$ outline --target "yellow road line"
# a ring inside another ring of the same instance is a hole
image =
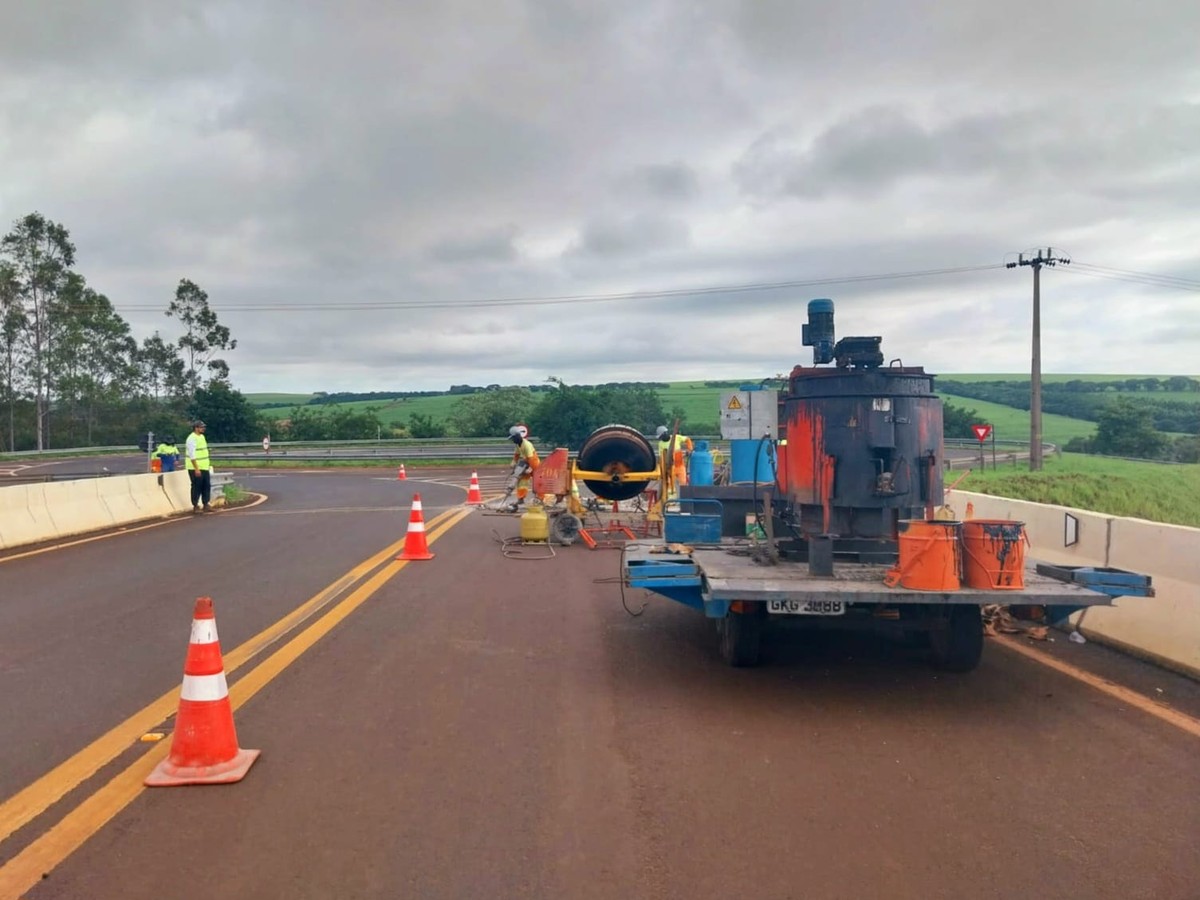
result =
[[[1161,705],[1145,695],[1107,680],[1092,673],[1057,659],[1044,652],[1025,645],[1013,638],[999,638],[998,644],[1089,686],[1111,697],[1138,709],[1196,737],[1200,737],[1200,720],[1179,711]]]
[[[180,512],[165,520],[133,528],[128,528],[65,542],[42,548],[6,556],[0,558],[0,564],[64,549],[101,540],[127,535],[184,521],[190,520],[192,516]],[[235,512],[245,509],[250,509],[264,502],[268,499],[267,495],[255,493],[258,498],[252,503],[228,512]]]
[[[145,790],[142,781],[169,752],[169,742],[162,741],[82,802],[59,822],[0,868],[0,897],[16,897],[36,884]],[[229,689],[231,708],[237,710],[311,647],[365,602],[407,565],[407,561],[392,561],[318,620],[288,642]],[[427,542],[431,543],[471,513],[471,509],[461,509],[428,533]]]
[[[0,842],[6,839],[137,741],[141,735],[165,720],[176,710],[179,690],[176,686],[32,783],[0,804]],[[360,579],[400,551],[404,543],[402,538],[357,566],[296,609],[222,657],[227,676],[314,614]],[[430,520],[430,529],[451,514],[453,510],[449,510]]]

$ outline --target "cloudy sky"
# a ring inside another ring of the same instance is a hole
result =
[[[71,229],[81,272],[116,304],[141,337],[174,324],[161,315],[181,276],[200,283],[240,344],[229,357],[235,385],[246,391],[443,389],[453,383],[764,377],[812,360],[799,341],[806,300],[824,295],[837,302],[839,334],[883,334],[885,355],[942,372],[1014,372],[1028,369],[1031,270],[994,268],[936,276],[812,285],[795,282],[1001,264],[1020,251],[1049,244],[1079,264],[1043,273],[1044,371],[1200,374],[1200,5],[1193,0],[907,0],[822,3],[805,0],[384,0],[215,2],[208,0],[0,0],[0,224],[37,209]],[[1187,289],[1118,278],[1115,269],[1172,276]],[[554,303],[489,305],[480,301],[583,297]],[[789,282],[771,290],[706,290]]]

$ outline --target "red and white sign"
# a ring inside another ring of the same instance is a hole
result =
[[[970,426],[980,444],[983,443],[988,438],[992,431],[992,425],[988,424],[978,424]]]
[[[269,451],[270,445],[270,439],[269,435],[263,438],[262,444],[264,452]]]

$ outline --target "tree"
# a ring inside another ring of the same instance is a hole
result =
[[[53,347],[53,368],[59,401],[74,408],[76,419],[83,423],[83,442],[91,445],[98,411],[101,406],[120,406],[123,400],[134,392],[137,373],[135,359],[137,344],[131,335],[129,325],[114,309],[108,298],[88,287],[81,276],[71,275],[67,289],[56,310],[56,335]]]
[[[16,436],[15,415],[19,384],[17,363],[18,339],[22,333],[25,325],[24,311],[19,301],[16,271],[10,263],[1,263],[0,268],[0,350],[3,354],[3,382],[8,411],[8,449],[16,450]]]
[[[208,438],[217,442],[246,442],[258,440],[264,431],[256,409],[241,393],[218,381],[212,382],[205,388],[199,388],[187,409],[188,420],[200,419],[206,422]]]
[[[408,432],[414,438],[440,438],[446,436],[446,427],[439,423],[435,423],[430,415],[425,415],[414,413],[409,416]]]
[[[1159,458],[1166,446],[1166,437],[1154,428],[1152,411],[1143,404],[1136,403],[1129,398],[1121,397],[1112,402],[1099,415],[1097,430],[1093,445],[1095,452],[1100,454],[1148,459]]]
[[[512,425],[528,418],[536,403],[533,393],[523,387],[505,387],[495,390],[469,394],[454,404],[448,416],[449,423],[457,434],[464,437],[504,437]]]
[[[37,450],[45,449],[48,441],[48,419],[52,381],[51,360],[53,349],[54,310],[68,284],[75,257],[75,248],[65,227],[34,212],[17,221],[12,230],[0,242],[0,255],[8,268],[9,290],[21,309],[19,343],[33,392],[35,405]]]
[[[971,426],[975,424],[986,424],[976,410],[959,407],[949,403],[943,403],[943,432],[945,437],[954,438],[969,438],[973,439],[976,437]]]
[[[155,400],[181,398],[187,394],[188,386],[184,362],[180,357],[176,346],[165,341],[157,331],[151,336],[144,340],[136,355],[142,389]]]
[[[550,381],[558,387],[540,400],[528,419],[532,432],[540,438],[556,445],[578,448],[592,431],[604,425],[617,423],[627,425],[645,433],[651,432],[667,418],[656,391],[650,388],[631,388],[609,387],[592,388],[567,385],[553,376]]]
[[[217,350],[234,350],[237,345],[226,326],[220,324],[217,315],[210,307],[207,293],[189,279],[181,279],[165,315],[179,320],[186,330],[177,342],[186,357],[185,374],[189,397],[194,398],[201,386],[201,370],[207,368],[212,374],[208,383],[219,382],[228,386],[229,366],[223,359],[215,358]]]

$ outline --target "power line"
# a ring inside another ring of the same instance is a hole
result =
[[[1107,270],[1084,264],[1080,264],[1079,268],[1070,270],[1077,274],[1094,278],[1115,281],[1152,287],[1171,288],[1194,292],[1200,292],[1200,282],[1190,281],[1186,279],[1177,279],[1171,276],[1152,276],[1147,273],[1131,274],[1125,274],[1115,270]]]
[[[355,311],[411,309],[456,309],[600,303],[659,298],[748,293],[807,287],[827,286],[944,276],[999,269],[1001,264],[992,264],[888,273],[688,288],[676,288],[603,294],[582,294],[553,296],[488,298],[475,300],[441,301],[418,300],[327,302],[313,304],[277,303],[213,306],[223,312],[315,311]],[[115,308],[125,311],[137,310],[162,311],[163,307],[157,304],[123,304]]]

